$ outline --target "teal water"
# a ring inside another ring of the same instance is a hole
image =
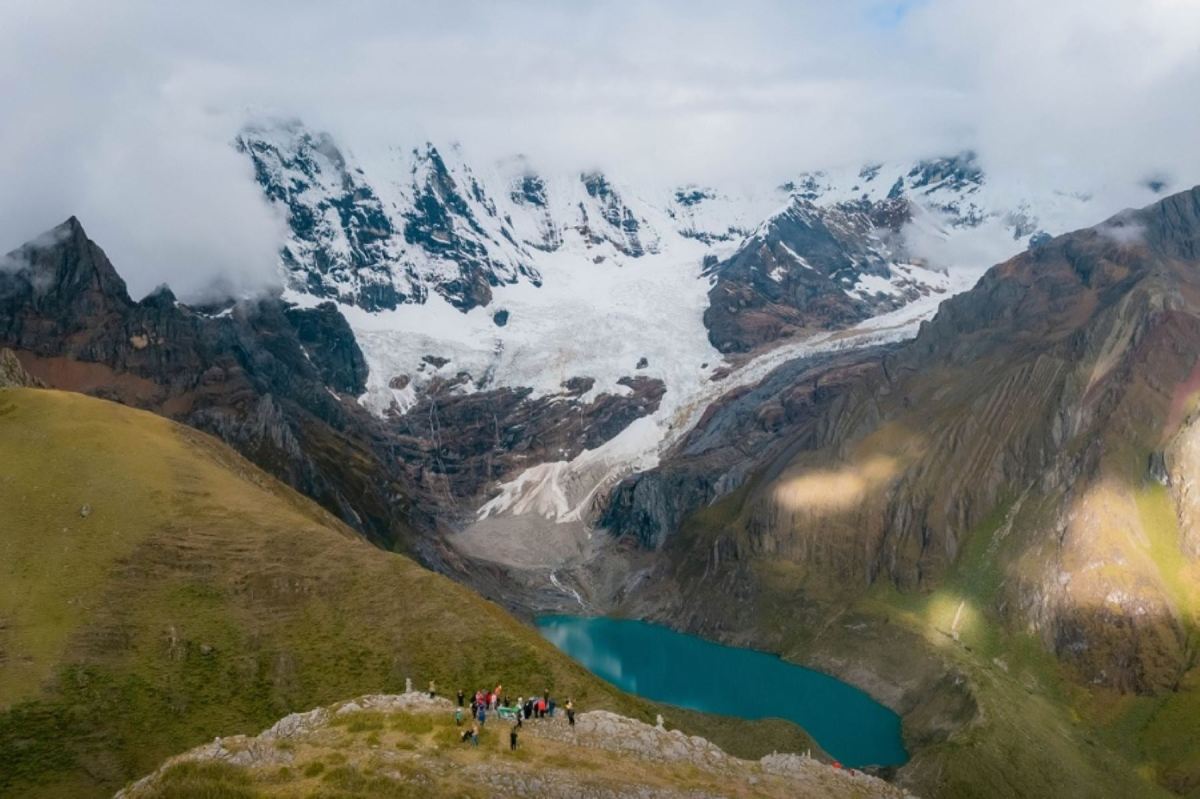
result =
[[[792,720],[806,730],[832,757],[851,767],[898,765],[908,760],[901,737],[899,716],[862,691],[825,674],[785,662],[778,657],[753,650],[729,647],[642,621],[592,617],[548,616],[536,619],[541,635],[596,675],[626,691],[651,700],[700,711],[749,719],[776,717]]]

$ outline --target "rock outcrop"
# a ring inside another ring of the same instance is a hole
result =
[[[0,388],[41,387],[41,382],[30,376],[25,370],[13,351],[7,348],[0,348]]]
[[[390,417],[389,429],[396,435],[395,449],[417,482],[466,501],[484,494],[496,481],[505,479],[534,464],[571,459],[583,451],[601,446],[636,419],[656,412],[666,388],[662,380],[640,376],[621,378],[618,384],[630,390],[626,394],[603,393],[586,402],[580,400],[582,383],[569,381],[560,394],[535,396],[530,388],[500,388],[459,392],[459,381],[432,383],[412,408]]]
[[[912,274],[913,266],[897,263],[907,260],[898,230],[911,214],[906,200],[897,198],[876,203],[865,200],[822,207],[796,196],[789,207],[763,224],[730,258],[709,265],[705,271],[714,279],[704,320],[712,345],[724,353],[741,353],[798,334],[844,328],[871,316],[896,308],[930,291],[930,286]]]
[[[518,732],[520,747],[514,754],[508,747],[509,724],[492,720],[482,728],[478,748],[459,741],[462,730],[452,720],[452,704],[447,700],[411,694],[366,696],[335,706],[289,715],[259,735],[221,738],[168,760],[160,769],[117,792],[116,799],[144,799],[169,795],[171,788],[190,774],[237,780],[241,785],[290,783],[300,791],[344,783],[392,792],[413,791],[424,796],[449,796],[482,791],[485,795],[610,799],[702,799],[751,795],[765,797],[873,797],[901,799],[912,795],[865,773],[835,768],[803,755],[775,753],[754,762],[731,757],[706,739],[650,725],[606,711],[582,712],[572,728],[563,717],[528,720]]]

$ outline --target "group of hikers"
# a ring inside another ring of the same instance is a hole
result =
[[[519,697],[514,701],[511,696],[505,693],[502,685],[498,684],[493,690],[479,689],[470,699],[469,708],[471,727],[461,732],[461,742],[478,746],[479,731],[486,723],[489,713],[493,713],[502,720],[513,722],[509,731],[510,749],[515,751],[518,747],[518,732],[526,720],[548,718],[554,718],[558,706],[555,698],[551,696],[549,690],[545,690],[541,696]],[[454,715],[456,725],[461,727],[464,721],[464,712],[468,710],[467,696],[461,688],[457,693],[457,704]],[[575,710],[573,700],[569,698],[563,707],[570,727],[575,727]],[[429,698],[436,697],[436,685],[432,680],[429,685]]]

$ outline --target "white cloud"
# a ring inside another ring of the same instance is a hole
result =
[[[1128,187],[1140,176],[1164,174],[1177,189],[1200,179],[1200,106],[1194,99],[1200,80],[1200,4],[1183,0],[1059,2],[956,0],[828,3],[604,2],[302,2],[106,3],[9,0],[0,9],[0,92],[6,115],[0,130],[0,250],[8,250],[74,212],[139,293],[166,279],[184,296],[198,294],[215,279],[248,290],[272,281],[276,220],[246,178],[248,166],[227,144],[250,110],[301,116],[366,150],[385,144],[457,140],[483,158],[523,151],[552,168],[602,167],[634,179],[717,181],[782,177],[828,163],[926,155],[972,146],[990,169],[1063,190],[1111,191],[1106,208],[1145,201]]]
[[[1098,232],[1118,244],[1124,246],[1132,245],[1142,242],[1147,231],[1143,225],[1119,217],[1097,227]]]

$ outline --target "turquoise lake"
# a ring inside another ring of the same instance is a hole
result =
[[[537,619],[537,626],[544,637],[596,675],[626,691],[651,700],[695,710],[750,719],[777,717],[791,720],[805,729],[832,757],[851,767],[898,765],[907,761],[898,715],[859,690],[828,675],[798,666],[766,653],[722,645],[658,625],[634,620],[567,616],[548,616]]]

